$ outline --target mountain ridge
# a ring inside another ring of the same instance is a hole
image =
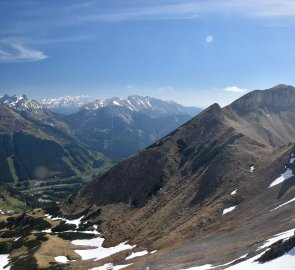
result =
[[[68,115],[69,114],[77,113],[80,110],[95,110],[103,108],[109,106],[122,106],[129,109],[129,110],[149,114],[149,116],[156,117],[167,115],[182,114],[187,114],[193,116],[203,109],[191,106],[184,106],[177,103],[173,101],[167,101],[147,96],[131,95],[126,98],[114,97],[103,99],[95,99],[88,96],[68,96],[56,98],[41,99],[40,104],[46,108],[51,110],[54,112]]]
[[[225,256],[228,261],[241,255],[236,253],[247,252],[272,235],[295,227],[295,223],[289,218],[293,208],[280,208],[275,211],[269,211],[295,195],[293,176],[286,183],[269,188],[273,180],[286,170],[285,166],[293,168],[289,161],[294,148],[295,133],[288,125],[295,126],[295,112],[284,105],[290,103],[289,94],[295,95],[295,88],[279,88],[266,90],[263,94],[273,96],[273,91],[285,91],[284,99],[278,100],[284,104],[268,102],[273,98],[268,97],[251,111],[249,116],[234,103],[224,108],[214,104],[180,127],[152,145],[120,163],[103,175],[97,178],[63,204],[61,208],[64,215],[84,215],[85,220],[98,224],[106,239],[106,246],[128,240],[134,244],[163,250],[148,261],[140,260],[129,269],[141,269],[143,261],[153,269],[178,269],[194,266],[194,261],[201,265],[209,264],[205,258],[209,258],[211,264],[217,265]],[[212,257],[205,241],[210,241],[213,246],[222,243],[227,247],[216,251]],[[227,240],[234,236],[237,251],[231,249]],[[279,114],[278,119],[272,125],[269,119],[268,113],[272,115]],[[246,95],[246,100],[258,94],[254,92]],[[244,238],[246,231],[251,231],[251,237]],[[277,124],[283,129],[283,133],[278,133]],[[198,253],[203,257],[198,259]],[[279,112],[278,107],[284,108]]]
[[[90,98],[86,96],[68,97],[57,99],[42,100],[40,104],[38,101],[28,99],[25,95],[21,96],[11,96],[5,95],[0,99],[0,103],[16,111],[21,114],[23,118],[40,126],[40,128],[54,131],[54,135],[61,135],[69,138],[73,137],[81,143],[87,145],[95,151],[101,152],[116,161],[127,157],[165,135],[178,126],[182,124],[191,118],[190,113],[194,113],[200,111],[197,108],[185,107],[173,102],[168,102],[149,97],[131,96],[126,100],[116,97],[105,100],[99,100],[83,105]],[[70,107],[75,104],[80,108],[77,112],[64,115],[50,111],[55,106],[61,105],[66,107]]]
[[[83,95],[81,96],[67,96],[56,98],[52,98],[42,99],[40,102],[43,106],[57,113],[66,114],[66,115],[78,112],[83,105],[87,103],[91,102],[95,99],[88,96]]]
[[[129,156],[142,148],[147,146],[168,133],[177,127],[189,120],[192,116],[185,114],[175,113],[175,106],[180,106],[173,102],[173,109],[165,111],[163,106],[164,113],[156,108],[154,111],[146,102],[143,106],[143,101],[139,102],[144,108],[140,107],[136,110],[134,105],[130,110],[131,103],[126,107],[127,100],[116,98],[104,102],[100,100],[87,105],[75,114],[70,115],[63,119],[75,132],[77,136],[95,149],[116,160],[121,160]],[[124,105],[118,103],[122,101]],[[162,101],[154,99],[162,103]],[[117,102],[119,105],[113,103]]]
[[[132,96],[128,96],[126,99],[115,97],[108,99],[99,99],[87,104],[83,105],[82,109],[89,110],[95,110],[103,108],[109,106],[121,106],[129,109],[129,110],[143,113],[153,117],[156,117],[168,115],[178,115],[187,114],[193,116],[198,113],[202,109],[195,107],[186,107],[179,104],[173,101],[166,101],[159,99],[147,96],[143,97],[143,96],[134,95]]]
[[[64,124],[53,118],[50,112],[48,114],[46,110],[37,110],[43,114],[36,119],[36,113],[26,106],[22,104],[14,103],[18,108],[11,107],[6,103],[0,103],[0,139],[3,145],[0,152],[1,160],[1,180],[7,182],[15,182],[40,178],[41,179],[50,178],[60,176],[73,176],[80,170],[91,167],[90,161],[84,160],[86,156],[91,157],[96,160],[94,152],[75,140],[67,130]],[[14,95],[13,100],[24,102],[27,104],[32,104],[25,96],[18,100]],[[44,150],[46,155],[42,154]],[[73,169],[76,165],[77,169]]]

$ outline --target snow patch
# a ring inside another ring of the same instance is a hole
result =
[[[99,260],[110,256],[121,251],[132,249],[135,247],[130,245],[125,242],[121,243],[116,246],[107,248],[102,247],[102,245],[105,239],[100,237],[96,237],[98,238],[89,239],[77,240],[72,241],[71,243],[78,246],[91,246],[95,248],[89,249],[75,250],[76,253],[81,256],[82,260],[87,260],[92,259]]]
[[[69,261],[66,256],[58,256],[54,258],[56,262],[61,263],[68,263]]]
[[[270,184],[269,188],[279,184],[294,176],[293,171],[291,169],[287,168],[285,172],[283,174]]]
[[[79,227],[80,224],[82,219],[83,219],[84,216],[82,216],[79,218],[73,220],[65,219],[67,218],[57,217],[53,218],[51,215],[47,214],[46,214],[43,216],[53,221],[61,220],[66,222],[68,224],[72,224],[76,225],[76,228]]]
[[[265,241],[265,243],[256,250],[260,250],[266,248],[270,246],[276,242],[280,240],[285,240],[289,238],[294,235],[294,229],[293,229],[286,231],[276,235],[273,237]]]
[[[127,107],[131,110],[134,111],[134,106],[130,101],[128,98],[127,101],[130,106]]]
[[[279,269],[290,270],[294,270],[295,260],[295,248],[289,251],[289,252],[278,258],[262,264],[256,261],[258,259],[266,252],[266,250],[255,256],[249,259],[236,264],[227,268],[225,266],[232,264],[236,261],[246,258],[249,254],[246,254],[228,263],[222,265],[214,266],[207,264],[202,266],[198,266],[180,270],[211,270],[215,269],[240,270],[275,270]],[[275,235],[274,237],[273,237],[265,241],[265,243],[256,250],[261,250],[270,247],[274,243],[280,240],[285,240],[289,238],[294,235],[294,229]]]
[[[252,173],[255,169],[255,166],[253,164],[250,168],[250,172]]]
[[[65,219],[61,219],[63,220],[68,224],[73,224],[77,226],[75,227],[79,227],[79,225],[81,221],[81,218],[82,220],[84,216],[81,217],[77,219],[71,220]]]
[[[227,266],[232,264],[237,261],[245,258],[248,256],[248,253],[244,254],[246,255],[243,255],[240,257],[234,260],[229,262],[222,265],[219,265],[214,268],[219,267],[217,268]]]
[[[232,193],[231,191],[231,195],[235,195],[237,193],[238,189],[235,189]]]
[[[274,211],[286,205],[295,201],[295,198],[294,198],[290,200],[285,203],[284,203],[273,209],[270,211]]]
[[[255,270],[278,270],[276,269],[292,270],[294,269],[295,261],[295,248],[294,248],[284,255],[278,258],[268,262],[262,264],[254,261],[261,257],[264,253],[264,252],[256,256],[245,261],[239,263],[228,268],[226,269],[231,270],[250,270],[248,269]]]
[[[119,106],[123,106],[117,102],[118,101],[113,101],[113,104]]]
[[[0,269],[9,270],[10,268],[10,266],[8,266],[7,265],[8,265],[9,261],[8,256],[9,258],[9,254],[0,254]],[[5,269],[5,265],[6,266],[8,267],[6,267]]]
[[[212,269],[212,265],[208,264],[205,264],[207,265],[193,267],[185,269],[179,269],[182,270],[208,270]]]
[[[50,234],[53,233],[51,229],[45,229],[47,230],[42,230],[41,232]]]
[[[144,250],[146,251],[135,252],[131,252],[133,253],[127,257],[126,256],[126,260],[132,259],[136,257],[144,256],[148,254],[148,251]]]
[[[232,206],[234,207],[225,208],[223,211],[223,215],[224,215],[228,213],[233,211],[233,209],[234,211],[237,206]]]

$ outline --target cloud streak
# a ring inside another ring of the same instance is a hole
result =
[[[224,91],[232,93],[242,93],[247,91],[247,89],[240,88],[236,86],[229,86],[225,88],[224,87]]]
[[[107,21],[112,22],[130,20],[161,19],[195,19],[207,14],[229,14],[259,17],[267,18],[268,17],[295,17],[295,2],[292,0],[250,0],[246,1],[238,0],[230,0],[226,1],[214,0],[186,1],[188,0],[178,1],[180,0],[175,0],[168,3],[159,1],[157,5],[148,5],[148,2],[143,1],[142,5],[138,7],[135,3],[126,7],[123,4],[119,10],[113,10],[106,12],[102,10],[98,11],[93,10],[93,12],[84,17],[80,17],[80,21]]]
[[[24,46],[23,44],[19,43],[10,43],[3,41],[1,42],[0,43],[0,62],[5,63],[14,63],[29,62],[33,62],[43,60],[47,58],[49,57],[42,52],[43,51],[38,51]]]
[[[61,3],[61,6],[50,5],[46,2],[40,1],[32,1],[24,2],[8,1],[0,4],[0,15],[5,15],[6,9],[15,11],[11,20],[7,21],[2,20],[3,25],[0,28],[0,62],[25,62],[42,60],[49,57],[41,51],[32,49],[30,44],[39,45],[54,44],[64,42],[72,42],[88,40],[96,37],[97,32],[93,33],[93,29],[87,26],[102,23],[115,23],[123,21],[156,20],[194,20],[204,16],[216,14],[246,16],[261,18],[265,18],[267,23],[272,26],[286,25],[278,19],[284,18],[295,17],[295,0],[229,0],[225,1],[215,0],[160,0],[156,1],[146,0],[139,1],[135,0],[114,2],[116,1],[110,1],[106,4],[100,4],[103,2],[91,0],[87,1],[78,0],[72,5],[65,2]],[[3,46],[2,40],[11,38],[11,36],[18,38],[21,42]],[[69,38],[59,34],[65,30],[72,34]],[[208,36],[206,42],[208,44],[214,42],[212,37]],[[273,24],[273,19],[277,20],[276,24]]]

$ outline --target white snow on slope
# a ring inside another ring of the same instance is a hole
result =
[[[205,264],[207,265],[193,267],[184,269],[179,269],[182,270],[208,270],[212,269],[212,265],[208,264]]]
[[[291,158],[289,162],[289,163],[293,163],[295,160],[295,158]]]
[[[56,98],[47,99],[43,99],[39,102],[49,108],[50,108],[59,107],[57,106],[69,107],[74,105],[79,106],[81,106],[94,100],[94,99],[88,96],[87,96],[81,95],[83,96],[68,96]]]
[[[119,106],[123,106],[117,102],[118,101],[113,101],[113,104]]]
[[[143,256],[148,254],[148,251],[144,250],[146,251],[135,252],[131,252],[133,253],[127,257],[126,256],[126,260],[133,259],[133,258]]]
[[[104,265],[99,267],[95,267],[88,270],[110,270],[108,269],[115,270],[119,270],[127,267],[133,264],[119,265],[113,265],[112,263],[108,263]]]
[[[260,257],[264,252],[254,257],[243,262],[237,264],[228,268],[225,269],[230,270],[279,270],[277,269],[286,270],[294,270],[295,262],[295,248],[291,250],[286,254],[278,258],[266,263],[260,264],[262,263],[254,262],[254,261]]]
[[[66,256],[58,256],[54,258],[56,262],[63,263],[68,263],[69,261]]]
[[[105,239],[101,237],[97,237],[92,239],[86,239],[74,240],[71,242],[73,245],[82,246],[92,247],[93,248],[82,249],[78,249],[74,251],[81,256],[81,260],[87,260],[92,259],[99,260],[110,256],[121,251],[135,248],[125,242],[121,243],[116,246],[107,248],[101,247]],[[64,218],[58,217],[54,218],[46,213],[45,217],[52,220],[62,220],[69,224],[74,224],[78,228],[83,216],[77,219],[73,220],[69,220]],[[61,263],[67,263],[68,259],[64,256],[58,256],[54,259]],[[84,233],[97,235],[101,234],[96,231],[79,231],[79,233]],[[119,269],[129,266],[127,265],[121,266],[115,266],[111,269]],[[132,253],[134,257],[138,256],[142,256],[146,254],[139,255],[143,252],[136,253]],[[45,230],[42,232],[52,233],[51,229]],[[105,268],[92,268],[95,269],[107,269],[107,266],[101,266]],[[78,232],[74,230],[64,231],[67,232]],[[94,229],[97,230],[97,225],[93,225]],[[147,251],[142,251],[147,253]]]
[[[280,240],[285,240],[289,238],[294,235],[294,229],[293,229],[280,233],[265,241],[265,243],[256,250],[260,250],[268,247],[274,243]]]
[[[81,221],[81,219],[85,216],[83,216],[79,218],[74,220],[62,219],[63,220],[68,224],[73,224],[77,226],[75,227],[79,227],[79,225]]]
[[[269,188],[279,184],[285,181],[291,177],[294,176],[293,171],[291,169],[287,168],[285,172],[283,174],[270,184]]]
[[[116,246],[107,248],[102,247],[102,245],[105,239],[100,237],[96,237],[98,238],[89,239],[77,240],[72,241],[71,243],[78,246],[91,246],[95,248],[87,249],[83,249],[75,250],[76,253],[81,256],[82,260],[86,260],[93,259],[97,260],[108,257],[118,252],[134,248],[135,246],[130,245],[125,242],[121,243]]]
[[[45,230],[40,231],[43,233],[48,233],[49,234],[53,233],[51,229],[47,229]]]
[[[11,267],[6,267],[5,269],[5,267],[9,262],[9,258],[8,260],[9,254],[0,254],[0,270],[4,270],[2,269],[9,270],[10,268]]]
[[[237,193],[238,189],[235,189],[232,193],[231,191],[231,195],[235,195]]]
[[[66,222],[68,224],[72,224],[76,225],[76,228],[80,226],[78,225],[81,223],[81,219],[85,216],[81,216],[81,217],[77,219],[71,220],[65,219],[67,218],[57,217],[53,218],[51,215],[47,214],[44,215],[44,216],[49,219],[53,221],[61,220]]]
[[[254,165],[250,167],[250,172],[253,172],[255,170],[255,166]]]
[[[254,261],[263,255],[266,251],[266,250],[255,256],[245,261],[236,264],[227,268],[225,267],[234,262],[247,256],[247,254],[228,263],[222,265],[214,266],[210,265],[212,264],[207,264],[202,266],[198,266],[180,270],[213,270],[217,269],[238,270],[276,270],[280,269],[285,270],[295,270],[295,247],[291,251],[276,259],[263,264]],[[293,229],[278,234],[271,238],[265,241],[263,245],[262,245],[256,250],[261,250],[270,247],[274,243],[280,240],[286,240],[295,234]]]
[[[234,210],[237,206],[232,206],[234,207],[225,208],[223,211],[223,215],[224,215]]]
[[[292,199],[286,202],[271,210],[272,211],[274,211],[282,207],[291,203],[295,201],[295,198]]]

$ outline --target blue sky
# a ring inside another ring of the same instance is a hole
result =
[[[250,90],[268,88],[280,83],[295,84],[295,1],[287,0],[230,0],[226,1],[218,0],[156,0],[70,0],[29,0],[25,1],[9,0],[0,0],[0,94],[25,94],[36,99],[69,95],[87,95],[98,98],[104,98],[114,96],[126,97],[133,94],[154,96],[168,100],[174,100],[184,104],[206,107],[214,102],[225,105]]]

